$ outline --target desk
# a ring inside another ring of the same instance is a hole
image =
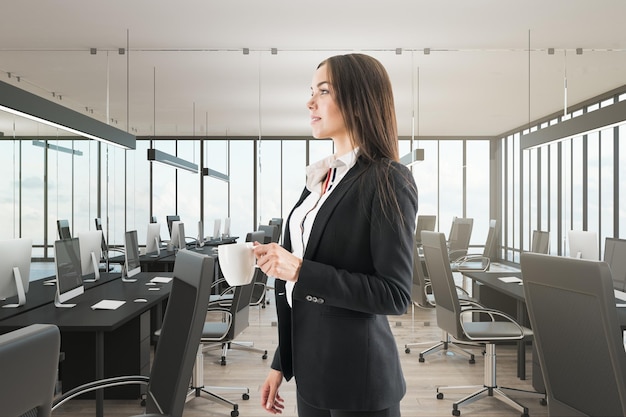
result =
[[[169,295],[171,283],[159,285],[160,290],[152,290],[144,284],[154,277],[163,273],[141,273],[136,276],[138,282],[128,283],[115,279],[94,287],[72,300],[77,305],[72,308],[57,308],[51,302],[0,321],[0,332],[5,333],[35,323],[47,323],[57,325],[61,332],[61,348],[66,357],[59,368],[64,391],[89,381],[117,375],[149,375],[150,361],[151,309],[158,318],[162,317],[162,305]],[[103,299],[115,299],[128,301],[116,310],[92,310],[90,306]],[[141,387],[126,386],[117,391],[113,388],[109,389],[113,394],[138,399]],[[104,394],[100,389],[96,394],[96,416],[102,417]],[[144,298],[148,301],[144,303],[132,302],[136,298]]]
[[[175,256],[178,250],[173,250],[161,249],[158,254],[154,252],[147,254],[140,255],[139,260],[142,272],[172,272],[175,261]],[[194,251],[203,254],[212,256],[216,255],[217,246],[224,244],[230,244],[235,243],[238,237],[229,237],[216,240],[205,241],[204,246],[196,248],[194,244],[187,244],[187,250]],[[125,264],[125,255],[120,255],[109,259],[109,263]]]
[[[495,291],[515,302],[515,314],[512,314],[520,324],[530,327],[525,301],[525,296],[523,286],[518,283],[506,283],[498,278],[507,276],[521,278],[521,272],[512,270],[508,271],[502,270],[487,272],[467,271],[462,274],[473,280],[474,284],[473,288],[475,297],[482,302],[479,285],[481,284],[485,287]],[[522,342],[518,342],[518,377],[525,380],[525,344]],[[617,307],[617,314],[619,323],[622,331],[626,331],[626,308],[621,307]],[[502,305],[493,306],[489,301],[493,301],[493,296],[490,300],[486,300],[487,307],[492,307],[501,309]],[[539,371],[538,364],[534,363],[534,370]]]
[[[6,319],[15,315],[20,314],[43,305],[54,301],[56,290],[56,286],[43,284],[45,282],[56,277],[54,276],[44,278],[29,282],[29,289],[26,295],[26,303],[22,306],[15,308],[0,308],[0,320]],[[84,284],[86,290],[90,289],[121,277],[121,273],[107,273],[101,272],[99,281],[93,282],[88,282]],[[6,301],[0,302],[0,305],[3,305],[17,302],[17,296],[6,299]]]

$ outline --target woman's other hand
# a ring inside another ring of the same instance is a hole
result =
[[[278,389],[282,382],[283,378],[282,372],[272,369],[271,369],[266,379],[261,388],[261,404],[264,409],[270,413],[275,414],[281,414],[284,408],[283,399],[278,393]]]

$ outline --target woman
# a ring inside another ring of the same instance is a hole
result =
[[[410,171],[398,162],[397,129],[391,84],[385,68],[374,58],[359,53],[330,57],[319,65],[313,77],[311,97],[307,104],[310,112],[313,138],[332,138],[336,154],[307,167],[307,186],[287,220],[283,248],[275,243],[255,246],[256,263],[268,275],[276,278],[276,306],[278,315],[279,345],[273,359],[270,372],[262,388],[262,405],[271,413],[281,413],[285,404],[277,391],[283,379],[296,378],[298,417],[398,417],[405,386],[397,349],[386,315],[403,315],[409,306],[412,275],[412,249],[417,209],[417,191]]]

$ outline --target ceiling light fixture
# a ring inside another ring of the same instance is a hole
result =
[[[0,81],[0,110],[63,130],[76,135],[128,149],[135,149],[137,140],[135,136],[73,110],[6,83]]]
[[[227,182],[229,182],[229,176],[218,171],[214,170],[210,168],[203,168],[202,170],[202,174],[203,176],[207,176],[213,178]]]
[[[415,76],[412,76],[412,117],[411,149],[415,141],[416,119],[416,106],[417,108],[417,133],[419,138],[419,67],[417,67],[417,95],[415,92]],[[424,160],[424,149],[418,147],[400,158],[400,163],[409,167]],[[411,60],[412,72],[415,67],[413,62],[414,56],[412,52]]]
[[[148,148],[147,151],[147,160],[149,161],[158,162],[179,169],[184,169],[194,173],[198,173],[198,165],[178,157],[156,149],[154,148]]]
[[[42,141],[37,140],[33,140],[32,143],[35,146],[41,147],[60,152],[67,153],[79,156],[80,156],[84,155],[82,151],[73,149],[52,144]]]

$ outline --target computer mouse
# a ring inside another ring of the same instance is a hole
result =
[[[147,300],[143,298],[138,298],[133,300],[135,301],[133,302],[147,302]]]

